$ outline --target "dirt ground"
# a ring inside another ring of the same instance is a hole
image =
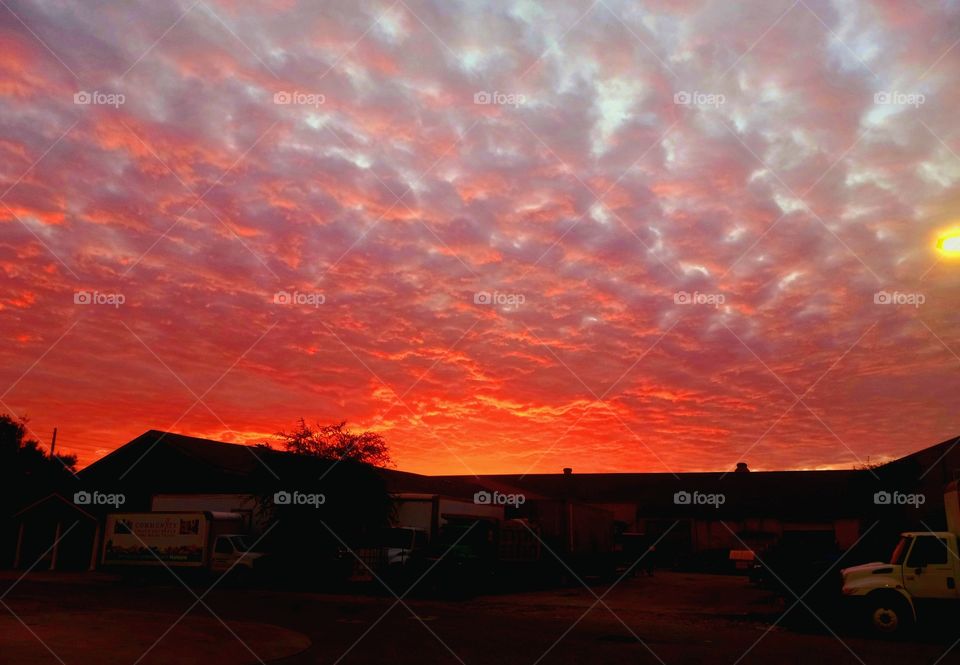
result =
[[[199,602],[180,582],[134,586],[101,576],[34,573],[15,585],[0,605],[0,663],[5,665],[142,663],[146,665],[273,663],[281,664],[386,663],[396,665],[433,663],[500,664],[755,663],[759,664],[892,663],[960,663],[960,647],[950,649],[960,633],[891,642],[872,639],[852,631],[841,613],[828,617],[826,626],[797,609],[782,620],[785,604],[739,577],[659,572],[655,576],[624,580],[606,596],[603,585],[479,597],[463,601],[406,599],[401,603],[387,593],[352,595],[217,587]],[[1,595],[17,577],[7,572],[0,579]],[[199,585],[192,590],[200,596],[206,590]]]

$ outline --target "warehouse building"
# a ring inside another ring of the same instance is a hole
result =
[[[463,505],[484,494],[523,495],[523,503],[503,506],[504,518],[525,518],[542,527],[545,540],[562,550],[574,551],[586,539],[599,547],[596,526],[610,524],[611,546],[624,534],[659,540],[664,563],[682,563],[698,556],[724,558],[731,550],[752,549],[761,551],[786,538],[835,544],[841,551],[853,545],[872,524],[883,523],[872,535],[880,541],[904,529],[943,528],[942,485],[960,476],[960,438],[946,441],[875,469],[840,471],[782,471],[778,472],[578,474],[569,469],[557,474],[462,476],[429,476],[387,469],[374,469],[374,480],[356,474],[368,473],[341,463],[262,448],[237,445],[151,430],[80,471],[78,484],[21,509],[14,517],[16,550],[7,559],[22,568],[40,559],[40,569],[83,569],[95,567],[104,517],[109,512],[208,510],[243,514],[246,528],[255,535],[264,528],[263,497],[275,488],[320,482],[361,500],[360,487],[381,487],[389,496],[439,496]],[[924,495],[922,505],[878,501],[878,492],[893,495]],[[122,507],[98,501],[109,495],[123,495]]]

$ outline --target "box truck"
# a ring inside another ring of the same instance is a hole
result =
[[[861,613],[875,632],[890,635],[901,632],[920,619],[946,613],[956,613],[960,607],[958,588],[960,577],[960,562],[958,544],[960,532],[960,499],[956,480],[945,487],[944,500],[948,530],[943,532],[925,531],[904,532],[888,560],[845,568],[841,571],[843,580],[842,593],[850,603],[860,605]]]
[[[173,568],[185,568],[224,572],[232,568],[248,572],[253,570],[257,560],[264,556],[259,552],[251,551],[248,537],[241,532],[244,518],[241,513],[197,511],[187,512],[121,513],[106,515],[101,562],[104,567],[167,566]]]

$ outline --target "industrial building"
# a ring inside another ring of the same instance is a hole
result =
[[[618,536],[630,534],[659,540],[664,563],[676,564],[708,558],[723,559],[732,550],[763,550],[786,537],[817,539],[849,549],[871,525],[878,540],[906,528],[943,528],[942,486],[960,475],[960,439],[952,439],[874,469],[809,471],[684,473],[626,473],[580,474],[569,468],[557,474],[466,476],[429,476],[388,469],[372,470],[385,492],[399,501],[434,496],[463,506],[484,504],[483,494],[523,495],[523,503],[487,506],[487,518],[522,518],[537,526],[548,546],[572,553],[582,547],[615,547]],[[12,550],[2,560],[22,568],[40,559],[40,569],[87,569],[96,567],[105,515],[119,508],[101,501],[103,496],[123,494],[122,511],[224,511],[243,514],[247,529],[256,536],[266,526],[261,500],[266,489],[301,484],[330,487],[329,491],[360,502],[364,486],[331,470],[346,464],[257,447],[238,445],[150,430],[79,472],[79,483],[21,509],[13,518]],[[891,495],[922,494],[926,499],[919,505],[882,501],[883,491]],[[597,527],[610,531],[609,538],[598,534]]]

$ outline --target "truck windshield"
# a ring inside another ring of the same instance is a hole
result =
[[[246,552],[250,550],[250,543],[242,536],[232,536],[231,540],[236,550],[240,552]]]
[[[910,537],[901,537],[891,556],[890,563],[896,565],[902,565],[907,552],[909,548],[910,541]]]

